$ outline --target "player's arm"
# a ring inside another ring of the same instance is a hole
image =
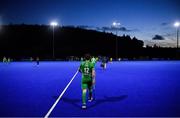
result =
[[[96,72],[95,74],[95,68],[93,63],[91,63],[92,73],[92,77],[94,80],[95,77]]]
[[[95,69],[93,67],[92,74],[92,78],[93,82],[92,80],[93,84],[95,84],[95,75],[96,77]]]
[[[95,69],[93,67],[92,72],[92,78],[95,78],[96,72],[95,74]]]

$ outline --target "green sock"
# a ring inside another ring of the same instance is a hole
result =
[[[86,93],[84,93],[86,92],[82,93],[82,103],[85,104],[86,104]]]

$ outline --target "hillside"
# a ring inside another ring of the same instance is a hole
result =
[[[96,56],[100,55],[103,56],[116,57],[116,40],[118,47],[118,57],[126,57],[128,56],[139,55],[137,51],[143,48],[143,41],[139,40],[135,38],[131,38],[130,36],[120,36],[116,37],[114,34],[95,31],[93,30],[88,30],[76,27],[56,27],[54,30],[54,48],[55,58],[64,58],[68,56],[76,56],[80,57],[85,53],[89,53]],[[52,27],[44,25],[9,25],[7,26],[3,26],[0,35],[0,41],[1,39],[0,48],[1,51],[0,56],[8,56],[16,58],[27,58],[33,56],[38,56],[42,58],[52,58],[53,46],[53,31]]]

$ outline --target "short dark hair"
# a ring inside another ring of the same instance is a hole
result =
[[[85,54],[84,58],[85,56],[85,60],[90,60],[91,58],[90,54],[86,53],[88,54]]]

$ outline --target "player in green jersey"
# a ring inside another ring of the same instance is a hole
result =
[[[3,59],[3,63],[7,63],[7,59],[4,55]]]
[[[94,57],[92,57],[91,60],[92,64],[93,62],[94,68],[96,63],[96,58]]]
[[[79,71],[82,73],[82,79],[81,84],[82,82],[81,86],[82,84],[82,108],[85,109],[86,107],[86,95],[88,89],[89,92],[89,101],[92,101],[93,99],[92,92],[94,80],[95,74],[94,64],[92,63],[90,59],[91,59],[90,55],[88,54],[85,55],[85,60],[81,63]]]
[[[95,98],[95,77],[91,79],[93,79],[93,94],[94,92],[93,96],[94,100]],[[93,64],[94,68],[95,68],[97,60],[94,56],[93,58],[92,56],[91,61]]]

